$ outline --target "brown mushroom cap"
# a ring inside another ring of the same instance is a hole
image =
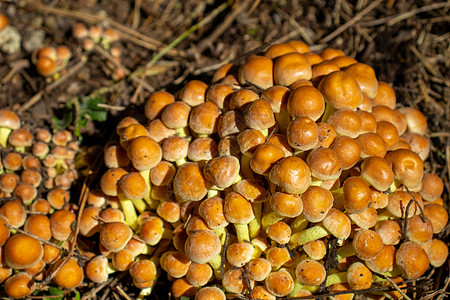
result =
[[[408,132],[411,132],[416,133],[421,135],[425,135],[427,128],[427,120],[421,111],[418,110],[413,108],[407,107],[403,107],[405,108],[400,108],[399,111],[405,116],[407,124],[408,129]]]
[[[53,238],[59,241],[66,241],[70,236],[73,232],[72,224],[76,219],[76,215],[72,211],[64,210],[58,210],[53,213],[50,217],[50,224]]]
[[[217,156],[218,156],[218,146],[215,140],[209,137],[199,137],[194,140],[189,144],[188,151],[187,155],[190,160],[195,162],[202,161],[207,161]]]
[[[159,143],[165,139],[166,138],[175,135],[176,133],[175,129],[170,128],[165,125],[161,120],[162,119],[155,119],[147,125],[147,129],[149,133],[149,135],[155,142]]]
[[[444,188],[444,184],[441,178],[434,174],[428,173],[423,176],[422,181],[422,185],[421,189],[419,193],[420,193],[424,200],[431,201],[433,201],[437,199],[442,195]]]
[[[188,162],[179,167],[175,176],[173,186],[174,191],[179,197],[185,201],[197,201],[202,199],[206,195],[208,186],[209,185],[203,175],[202,168],[196,163],[192,162]]]
[[[267,129],[275,125],[275,118],[270,104],[267,100],[261,99],[257,99],[247,105],[244,111],[244,120],[247,127],[258,130],[262,130]]]
[[[20,128],[21,124],[20,118],[19,118],[17,114],[12,111],[8,109],[1,109],[0,112],[0,127],[8,128],[12,130]]]
[[[339,210],[334,208],[331,208],[326,216],[322,221],[323,226],[333,235],[338,238],[344,240],[348,238],[351,232],[351,222],[349,218],[345,214]]]
[[[136,261],[132,264],[130,269],[129,270],[130,274],[134,281],[139,283],[152,282],[155,278],[157,274],[157,270],[155,264],[152,260],[147,259],[143,259],[143,260]]]
[[[221,111],[224,107],[228,107],[228,102],[233,92],[233,88],[229,85],[225,84],[214,84],[209,87],[206,94],[206,100],[214,103]]]
[[[378,90],[378,83],[374,69],[368,65],[361,63],[355,63],[345,68],[344,71],[345,71],[355,78],[359,85],[363,93],[367,94],[370,98],[374,98],[377,94]]]
[[[449,252],[448,247],[442,240],[437,239],[433,239],[431,242],[431,247],[427,254],[429,259],[429,261],[432,266],[437,268],[443,265],[447,259],[448,255]]]
[[[350,286],[353,290],[361,290],[370,288],[372,284],[372,274],[370,271],[363,263],[359,262],[356,262],[351,265],[350,266],[347,271],[347,279]]]
[[[180,278],[185,276],[191,263],[185,254],[178,251],[169,251],[164,253],[163,253],[160,259],[160,264],[162,269],[168,273],[171,277],[176,278]]]
[[[265,281],[265,285],[268,291],[272,294],[277,297],[284,297],[291,293],[294,287],[294,281],[290,273],[286,269],[282,269],[275,272],[270,273],[267,277]]]
[[[445,227],[447,224],[449,218],[447,210],[441,205],[433,203],[427,203],[424,207],[424,213],[425,215],[431,223],[433,227],[433,233],[437,234],[441,232]]]
[[[266,51],[264,55],[269,58],[273,59],[288,53],[296,53],[297,51],[296,47],[288,43],[278,43],[280,44],[275,44],[270,46]]]
[[[403,191],[398,190],[388,196],[388,204],[386,208],[391,214],[397,217],[404,217],[408,216],[408,218],[420,213],[420,210],[415,202],[413,201],[413,197],[415,198],[419,205],[423,205],[421,197],[417,194],[414,194]],[[409,210],[407,211],[408,206],[411,201],[414,202],[409,206]]]
[[[85,273],[88,278],[92,281],[96,283],[102,283],[107,281],[108,279],[108,275],[107,270],[108,260],[105,256],[101,255],[98,255],[90,260],[86,265],[85,268]]]
[[[423,162],[421,158],[415,153],[409,150],[404,149],[400,149],[389,152],[385,157],[385,160],[389,163],[393,171],[395,179],[399,181],[404,185],[409,188],[415,188],[420,186],[422,182],[423,174]]]
[[[253,280],[258,281],[264,281],[271,271],[271,265],[267,259],[263,258],[257,258],[250,261],[245,265],[245,269],[249,277]]]
[[[267,237],[279,244],[286,244],[289,242],[291,235],[291,227],[287,224],[284,222],[280,221],[275,223],[268,226],[267,225],[266,231]]]
[[[231,223],[238,224],[247,224],[254,219],[255,215],[254,214],[252,205],[250,201],[245,198],[241,195],[235,192],[230,192],[225,196],[224,208],[224,212],[226,220]]]
[[[186,127],[188,124],[189,115],[191,108],[189,105],[182,101],[175,101],[164,108],[161,114],[161,120],[166,127],[173,129]]]
[[[162,110],[168,105],[174,102],[175,101],[175,97],[171,94],[167,92],[163,91],[157,91],[150,95],[150,97],[146,100],[145,105],[144,112],[146,117],[150,120],[157,118],[161,115]]]
[[[294,82],[301,79],[306,80],[310,80],[312,75],[311,67],[308,60],[305,57],[305,56],[299,53],[288,53],[278,57],[275,61],[273,73],[274,73],[274,79],[275,83],[284,86],[289,86]]]
[[[343,170],[347,170],[351,168],[360,160],[362,147],[358,141],[354,139],[347,136],[338,136],[331,145],[331,149],[335,151],[339,157]]]
[[[342,172],[342,165],[339,156],[335,150],[328,148],[318,148],[312,150],[308,155],[306,161],[311,170],[311,175],[321,180],[333,180],[339,178]]]
[[[239,81],[242,85],[247,84],[251,84],[257,86],[258,88],[265,89],[270,88],[273,84],[273,62],[270,58],[262,56],[258,56],[250,56],[243,65],[239,68],[239,76],[238,74]]]
[[[30,295],[34,292],[36,286],[33,277],[25,272],[20,272],[8,278],[5,283],[4,286],[5,293],[12,298],[22,298],[26,297]]]
[[[316,146],[314,147],[318,148],[322,148],[320,147],[327,148],[331,148],[332,143],[334,142],[337,136],[337,134],[335,130],[330,124],[321,122],[317,124],[318,130],[318,142]],[[358,158],[359,160],[359,155]]]
[[[196,292],[194,300],[225,300],[226,298],[225,294],[220,288],[216,287],[204,287],[199,290]]]
[[[296,277],[299,281],[302,284],[310,286],[320,285],[326,278],[326,272],[325,268],[323,264],[314,260],[309,259],[305,259],[300,261],[297,266],[295,270]]]
[[[354,78],[349,74],[344,71],[336,71],[325,76],[320,83],[318,88],[324,97],[325,101],[335,108],[338,109],[345,108],[354,109],[360,105],[362,101],[363,96],[360,88],[358,84]]]
[[[45,215],[41,214],[37,214],[33,215],[29,215],[27,219],[24,226],[24,231],[25,231],[41,238],[44,240],[50,240],[52,236],[52,234],[50,226],[50,222],[49,218]]]
[[[238,159],[234,156],[228,155],[216,157],[207,162],[203,170],[204,176],[206,180],[207,180],[220,189],[226,188],[230,186],[234,183],[236,179],[239,174],[240,168],[240,164]]]
[[[295,118],[298,117],[308,117],[315,121],[317,121],[322,115],[325,109],[325,104],[324,99],[322,95],[319,90],[314,87],[305,85],[307,86],[302,86],[292,91],[289,96],[287,104],[287,108],[290,115]]]
[[[377,211],[374,207],[370,206],[367,209],[362,212],[358,214],[350,213],[348,215],[352,222],[356,224],[359,227],[363,229],[368,229],[373,227],[377,224],[378,220],[377,221],[378,216]]]
[[[209,228],[214,230],[226,227],[228,225],[228,221],[225,219],[224,210],[224,199],[217,197],[213,197],[206,199],[200,203],[198,210],[200,216],[204,219],[207,224]]]
[[[317,87],[321,80],[327,75],[333,72],[339,71],[340,69],[338,65],[332,61],[330,60],[325,60],[312,65],[312,76],[311,81],[313,85]]]
[[[407,279],[414,279],[418,278],[424,274],[429,266],[429,262],[427,254],[419,244],[412,242],[403,242],[397,251],[395,259],[398,266],[402,272],[403,276]]]
[[[327,247],[324,242],[323,240],[318,239],[307,243],[301,246],[310,259],[316,260],[320,260],[325,256],[327,251]]]
[[[296,194],[300,194],[304,192],[309,187],[311,180],[311,172],[308,165],[300,158],[295,156],[292,156],[281,159],[277,164],[275,164],[272,168],[269,175],[269,178],[272,183],[281,187],[283,191],[287,193]]]
[[[23,234],[16,234],[8,238],[5,244],[3,250],[5,257],[5,263],[10,267],[14,269],[24,269],[29,268],[35,265],[42,259],[43,255],[43,248],[40,242],[36,239],[30,236]]]
[[[429,219],[425,217],[424,221],[421,216],[415,215],[407,219],[407,225],[406,234],[407,238],[411,241],[422,245],[428,242],[432,239],[433,235],[433,226]]]
[[[319,222],[323,220],[333,205],[333,196],[331,192],[321,187],[315,186],[311,186],[302,194],[301,198],[303,203],[303,214],[305,218],[312,222]]]
[[[361,157],[366,158],[372,156],[376,156],[382,158],[386,155],[387,151],[387,147],[386,143],[382,137],[376,133],[365,133],[358,136],[356,140],[359,144],[361,148]]]
[[[186,278],[189,283],[194,286],[203,286],[207,284],[211,279],[213,275],[213,271],[212,267],[208,264],[200,264],[192,262],[189,266],[188,270],[186,274]]]
[[[178,98],[192,107],[199,105],[205,102],[205,97],[208,86],[207,84],[201,81],[197,80],[191,80],[181,89],[178,95]]]
[[[162,152],[161,147],[151,138],[146,136],[142,136],[134,139],[130,144],[127,151],[129,157],[134,167],[139,171],[148,170],[155,166],[161,161],[162,157]]]
[[[128,173],[127,171],[121,168],[111,168],[113,169],[108,169],[102,176],[100,182],[100,186],[102,191],[105,195],[112,196],[117,196],[119,191],[119,185],[120,179]]]
[[[255,151],[250,160],[250,166],[254,172],[261,175],[268,174],[275,163],[276,163],[281,159],[285,157],[285,153],[284,153],[283,149],[276,145],[269,143],[265,143],[258,146],[258,147]]]
[[[380,235],[376,231],[368,230],[359,230],[356,234],[353,240],[353,247],[357,256],[361,259],[366,260],[372,259],[376,257],[381,251],[383,247],[383,241]]]
[[[317,145],[318,141],[318,129],[317,124],[313,120],[308,117],[298,117],[291,121],[288,126],[286,132],[287,137],[289,145],[293,148],[298,150],[305,151],[309,150],[313,148]]]
[[[220,241],[219,237],[213,232],[208,230],[198,230],[189,235],[186,241],[185,248],[185,252],[188,258],[193,262],[201,264],[206,263],[210,261],[216,257],[220,252],[222,247]]]
[[[384,159],[380,157],[372,156],[364,160],[361,166],[361,175],[363,179],[375,188],[380,191],[385,191],[391,186],[394,181],[394,174],[388,162]]]
[[[327,121],[335,130],[338,135],[343,135],[355,138],[360,134],[361,130],[361,117],[354,111],[350,109],[346,109],[342,108],[335,111],[328,117]]]
[[[227,261],[233,266],[236,267],[242,267],[251,260],[254,254],[255,249],[251,243],[244,242],[242,243],[234,243],[228,246],[226,252]]]
[[[189,121],[189,126],[192,131],[198,134],[211,134],[217,132],[217,126],[218,120],[221,114],[221,111],[214,102],[207,101],[192,109],[190,114]]]
[[[366,210],[368,206],[371,201],[372,197],[369,187],[364,180],[359,177],[349,177],[343,182],[344,205],[345,209],[350,212],[356,214],[361,213]]]
[[[377,93],[375,97],[373,97],[373,102],[374,106],[379,105],[383,105],[388,107],[392,109],[396,109],[396,97],[395,93],[393,89],[388,83],[382,81],[378,81],[378,89]]]
[[[120,222],[113,222],[109,223],[105,223],[100,226],[100,243],[107,249],[111,251],[117,252],[124,248],[129,240],[131,239],[133,232],[129,226],[124,223]]]

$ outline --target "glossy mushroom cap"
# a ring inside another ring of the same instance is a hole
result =
[[[238,224],[248,224],[252,220],[253,220],[255,216],[253,210],[252,203],[241,195],[235,192],[231,192],[226,195],[224,205],[224,212],[226,220],[231,223]]]
[[[288,126],[286,132],[288,142],[291,147],[298,150],[305,151],[309,150],[313,148],[317,145],[319,136],[318,127],[314,121],[308,117],[298,117],[291,121]]]
[[[242,243],[234,243],[228,246],[226,253],[227,260],[232,266],[237,267],[242,267],[247,263],[253,258],[254,250],[254,246],[250,243],[244,242]]]
[[[178,98],[187,104],[192,107],[194,107],[201,104],[205,102],[205,97],[208,86],[207,84],[201,81],[197,80],[191,80],[181,89],[179,93]]]
[[[269,176],[270,181],[276,185],[280,186],[286,193],[296,194],[300,194],[304,192],[309,186],[311,181],[311,173],[309,168],[307,164],[299,157],[292,156],[284,158],[277,163],[271,170]]]
[[[228,225],[228,221],[225,219],[224,210],[224,199],[217,197],[212,197],[207,199],[206,199],[200,203],[198,210],[199,214],[205,221],[210,229],[214,230],[226,227]]]
[[[447,259],[448,255],[449,252],[448,247],[442,240],[436,239],[431,240],[431,245],[430,249],[427,254],[429,259],[430,264],[434,267],[439,267],[443,265]]]
[[[255,85],[259,88],[264,89],[270,88],[274,84],[273,73],[273,62],[270,58],[262,56],[250,56],[243,65],[239,68],[239,76],[238,74],[239,81],[242,85],[247,84]]]
[[[353,240],[353,247],[357,256],[361,259],[366,260],[372,259],[376,257],[381,251],[383,247],[383,241],[381,237],[377,232],[370,230],[359,230],[356,234]]]
[[[386,161],[390,164],[394,174],[394,178],[400,182],[404,185],[409,188],[413,188],[420,187],[422,182],[423,174],[423,162],[421,158],[415,153],[409,150],[403,149],[393,151],[389,152],[385,157]]]
[[[189,114],[191,109],[189,105],[184,102],[180,101],[175,101],[164,108],[161,114],[161,120],[166,127],[174,129],[186,127],[188,124]]]
[[[263,99],[257,99],[247,105],[244,111],[244,120],[247,127],[258,130],[262,130],[270,128],[276,124],[274,115],[271,106],[269,102]]]
[[[168,273],[171,277],[176,278],[181,278],[185,276],[191,263],[185,254],[178,251],[169,251],[164,253],[163,253],[160,259],[160,264],[162,269]]]
[[[301,117],[308,117],[314,121],[317,121],[322,115],[325,109],[325,104],[324,99],[322,95],[319,90],[314,87],[310,86],[301,86],[290,93],[287,104],[287,109],[292,118]]]
[[[250,166],[255,173],[262,175],[268,174],[273,166],[280,160],[285,157],[285,153],[284,153],[283,149],[276,145],[269,143],[265,143],[258,146],[250,160]]]
[[[226,298],[225,294],[220,288],[216,287],[204,287],[199,290],[196,292],[194,300],[225,300]]]
[[[353,290],[361,290],[370,288],[372,284],[372,274],[370,271],[363,263],[359,262],[356,262],[351,265],[350,266],[347,271],[347,277],[348,283]]]
[[[448,222],[449,217],[448,214],[447,210],[441,205],[434,203],[427,203],[424,207],[424,213],[426,217],[431,223],[433,227],[433,233],[437,234],[444,230],[444,229]]]
[[[442,194],[444,189],[444,185],[442,179],[438,176],[434,174],[428,173],[423,176],[422,181],[422,186],[420,192],[419,192],[423,199],[427,201],[433,201],[438,199]]]
[[[433,235],[433,226],[429,219],[425,217],[424,221],[420,215],[416,215],[407,219],[406,237],[411,241],[422,245],[428,242],[432,239]]]
[[[361,213],[366,210],[372,200],[372,196],[369,187],[364,180],[359,177],[349,177],[343,182],[344,205],[345,209],[350,212],[356,214]]]
[[[188,162],[179,167],[175,176],[173,186],[174,191],[179,197],[185,201],[198,201],[202,199],[207,193],[209,183],[207,181],[204,177],[202,169],[197,163],[192,162]]]
[[[377,93],[375,97],[373,97],[373,104],[374,106],[379,105],[383,105],[388,107],[392,109],[396,109],[396,97],[395,93],[393,89],[388,83],[382,81],[378,81],[378,89]]]
[[[219,237],[213,232],[208,230],[198,230],[189,235],[186,241],[185,248],[185,252],[188,258],[193,262],[201,264],[206,263],[210,261],[216,257],[220,252],[222,247],[220,241]]]
[[[361,175],[364,180],[375,188],[379,191],[385,191],[391,186],[394,181],[394,174],[388,162],[384,159],[380,157],[372,156],[364,160],[361,166]]]
[[[308,155],[306,161],[311,170],[311,175],[321,180],[333,180],[339,178],[342,172],[342,165],[339,156],[335,150],[328,148],[319,148],[317,149],[313,149]]]
[[[50,224],[53,238],[59,241],[66,241],[70,236],[73,232],[72,224],[76,219],[76,215],[72,211],[64,210],[58,210],[53,213],[50,217]]]
[[[105,223],[100,226],[100,242],[102,246],[111,251],[117,252],[124,248],[129,240],[131,239],[133,233],[130,227],[124,223],[120,222],[113,222],[109,223]]]
[[[3,249],[5,257],[5,261],[8,266],[14,269],[24,269],[29,268],[35,265],[42,259],[43,255],[43,248],[40,242],[36,239],[30,236],[23,234],[15,234],[8,239],[5,244]]]
[[[305,259],[300,261],[297,266],[295,270],[296,277],[299,281],[302,284],[310,286],[320,285],[326,278],[326,272],[325,268],[323,264],[317,261],[309,259]]]
[[[85,268],[85,273],[88,278],[92,281],[96,283],[102,283],[107,281],[108,279],[108,275],[107,270],[108,260],[105,256],[101,255],[98,255],[90,260],[86,265]]]
[[[162,152],[161,147],[151,138],[146,136],[142,136],[134,139],[130,144],[127,151],[129,157],[134,167],[139,171],[148,170],[155,166],[161,161],[162,157]]]
[[[274,79],[275,83],[284,86],[289,86],[294,82],[298,80],[310,80],[312,76],[311,66],[305,56],[299,53],[288,53],[278,57],[275,61],[273,73],[274,73]]]
[[[152,120],[159,117],[166,106],[174,102],[175,101],[175,97],[171,94],[167,92],[163,91],[158,91],[150,95],[150,97],[146,100],[145,105],[144,112],[146,117],[150,120]]]
[[[365,133],[358,136],[356,140],[359,144],[361,148],[361,157],[366,158],[372,156],[376,156],[382,158],[386,155],[387,151],[387,147],[386,143],[383,138],[379,135],[375,133],[369,132],[370,133]]]
[[[323,226],[333,235],[338,238],[344,240],[348,238],[351,232],[351,222],[349,218],[345,214],[339,210],[334,208],[331,208],[326,216],[322,222]]]
[[[397,251],[395,260],[397,265],[402,272],[404,278],[409,279],[414,279],[418,278],[424,274],[429,266],[429,262],[427,254],[419,244],[412,242],[403,242]]]
[[[301,198],[303,203],[303,214],[306,219],[312,222],[319,222],[323,220],[333,205],[334,198],[331,192],[321,187],[311,186],[302,194]]]
[[[239,160],[234,156],[230,156],[227,155],[223,156],[216,157],[208,161],[203,170],[205,179],[212,183],[215,186],[220,189],[226,188],[230,186],[234,183],[236,179],[239,174],[240,169],[240,165]]]
[[[337,153],[341,162],[342,170],[347,170],[353,167],[359,160],[361,156],[362,147],[358,141],[354,139],[347,136],[338,136],[333,142],[330,147],[332,149]]]
[[[12,130],[20,128],[21,124],[21,122],[17,114],[12,111],[8,109],[1,109],[0,112],[0,127],[3,127],[8,128]]]
[[[344,71],[345,71],[355,78],[359,85],[363,93],[367,94],[370,98],[374,98],[377,94],[378,90],[378,82],[373,68],[368,65],[361,63],[355,63],[345,68]]]
[[[265,281],[265,285],[268,291],[273,295],[277,297],[284,297],[288,295],[293,290],[294,286],[294,281],[290,273],[286,269],[282,269],[275,272],[270,273],[267,277]]]
[[[35,282],[32,276],[24,272],[20,272],[8,278],[5,283],[4,286],[5,293],[12,298],[22,298],[26,297],[30,295],[34,292],[35,288]]]
[[[335,108],[338,109],[345,108],[354,109],[360,105],[363,97],[362,92],[358,84],[354,78],[350,75],[344,71],[336,71],[325,76],[320,83],[318,88],[324,97],[325,101]]]
[[[200,286],[204,286],[211,280],[213,275],[213,271],[212,267],[208,264],[200,264],[192,262],[189,266],[188,270],[186,274],[186,280],[192,285],[197,287]]]
[[[352,138],[357,138],[361,131],[361,117],[354,111],[350,109],[338,109],[330,115],[327,121],[335,130],[338,135],[343,135],[348,136]]]
[[[423,114],[423,113],[416,109],[408,107],[403,107],[405,108],[400,108],[399,111],[405,116],[407,124],[408,130],[407,128],[408,132],[411,132],[416,133],[421,135],[425,135],[427,128],[427,120]]]

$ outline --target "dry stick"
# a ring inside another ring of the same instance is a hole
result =
[[[28,68],[30,64],[29,60],[25,59],[21,59],[21,60],[14,61],[10,63],[11,69],[9,73],[4,76],[1,82],[4,84],[8,82],[17,72],[25,68]]]
[[[111,283],[114,279],[115,278],[109,278],[107,281],[92,289],[81,298],[81,300],[85,300],[90,298],[92,297],[105,287]]]
[[[84,66],[87,61],[87,57],[86,56],[82,56],[79,62],[70,69],[67,73],[62,76],[57,80],[39,92],[28,100],[19,108],[18,113],[20,114],[22,113],[31,107],[39,101],[45,93],[48,93],[53,90],[65,81],[75,74]]]
[[[450,2],[440,2],[442,3],[437,3],[422,7],[414,9],[408,12],[398,14],[398,15],[382,18],[376,20],[365,22],[363,25],[367,27],[381,25],[386,23],[386,25],[390,26],[403,20],[412,17],[417,14],[433,10],[450,6]]]
[[[37,3],[35,1],[27,0],[25,7],[28,8],[33,8],[36,10],[44,11],[62,16],[70,17],[83,20],[87,22],[94,23],[106,22],[120,31],[127,33],[121,37],[128,39],[133,42],[148,49],[152,50],[156,50],[160,47],[164,46],[162,43],[128,27],[107,18],[94,15],[82,12],[77,11],[73,11],[62,9],[50,7]],[[185,51],[180,51],[175,49],[171,49],[168,53],[170,55],[186,57]],[[132,39],[127,35],[130,35],[136,39]]]
[[[218,39],[223,33],[225,31],[230,28],[231,25],[240,13],[244,10],[248,8],[252,0],[246,0],[242,1],[238,7],[232,9],[231,13],[227,14],[225,20],[218,26],[214,30],[209,36],[201,41],[196,47],[197,51],[201,53],[204,51]]]
[[[133,19],[131,27],[134,31],[135,30],[138,28],[140,19],[140,10],[142,2],[142,0],[136,0],[135,3],[133,13]]]
[[[429,72],[443,81],[447,87],[450,85],[448,80],[446,80],[444,76],[436,69],[438,68],[434,68],[428,60],[420,53],[418,49],[411,45],[409,48],[418,59],[421,60],[421,61],[424,66]]]
[[[314,43],[312,38],[311,37],[307,32],[304,27],[300,26],[296,20],[289,14],[282,9],[278,8],[277,7],[277,12],[283,15],[295,29],[294,31],[286,35],[290,37],[288,38],[281,38],[275,42],[277,43],[286,41],[295,36],[299,33],[303,39],[307,44],[311,45]]]
[[[336,30],[320,40],[319,41],[318,43],[326,43],[331,40],[333,39],[353,25],[357,22],[364,16],[377,7],[383,0],[377,0],[372,3],[360,12],[357,14],[351,19],[337,29]]]
[[[412,300],[411,298],[407,296],[405,292],[403,291],[402,290],[391,278],[385,275],[382,276],[396,289],[394,290],[396,290],[407,300]]]
[[[198,23],[192,26],[186,31],[179,36],[172,42],[166,47],[160,51],[157,55],[153,56],[152,60],[146,64],[144,71],[145,75],[145,70],[155,65],[157,61],[167,54],[170,50],[176,46],[191,34],[204,26],[211,21],[220,13],[226,9],[230,5],[226,2],[225,2],[211,12],[207,17],[203,19]],[[136,76],[136,71],[129,76],[133,77]]]

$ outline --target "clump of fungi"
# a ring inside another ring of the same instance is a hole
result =
[[[298,41],[272,45],[264,54],[251,56],[241,65],[225,64],[213,74],[211,85],[197,80],[189,81],[176,95],[163,91],[154,92],[147,100],[144,109],[146,120],[138,120],[132,116],[124,117],[116,126],[117,138],[104,146],[104,162],[107,168],[101,177],[99,189],[91,190],[80,220],[80,237],[97,241],[98,249],[85,249],[91,259],[84,264],[84,276],[94,283],[104,283],[113,272],[129,272],[135,286],[141,290],[139,298],[149,295],[158,280],[168,280],[172,283],[171,293],[174,298],[225,299],[227,294],[237,294],[252,299],[311,296],[325,288],[328,293],[369,289],[419,278],[430,266],[439,267],[447,260],[448,246],[436,237],[448,223],[448,213],[442,196],[444,185],[440,176],[424,172],[424,163],[430,151],[430,143],[426,137],[427,120],[418,109],[398,106],[392,86],[378,80],[373,69],[335,49],[326,49],[319,53],[311,53],[305,43]],[[43,212],[52,234],[46,238],[64,241],[68,234],[53,227],[52,219],[68,225],[75,219],[74,212],[63,205],[47,218],[48,212]],[[58,266],[60,254],[48,253],[43,245],[44,265]],[[34,281],[38,275],[18,273],[8,280]],[[11,233],[11,237],[5,237],[5,249],[14,247],[11,238],[19,235]],[[10,201],[9,205],[24,210],[26,203]],[[55,278],[55,283],[65,288],[66,281]],[[12,226],[19,228],[31,218],[21,222]],[[8,217],[4,203],[0,213]],[[77,263],[66,263],[67,268],[76,267]],[[325,264],[326,260],[335,260],[334,264]],[[81,274],[76,283],[84,280]],[[391,297],[400,297],[397,291]]]

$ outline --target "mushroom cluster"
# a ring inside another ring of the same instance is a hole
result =
[[[163,91],[154,92],[145,103],[146,121],[127,116],[116,125],[117,139],[104,146],[104,160],[108,169],[102,176],[99,190],[93,192],[91,206],[82,214],[90,225],[88,234],[99,232],[101,254],[89,262],[86,271],[95,263],[102,272],[102,277],[86,274],[93,282],[104,282],[108,277],[108,265],[115,271],[129,271],[136,287],[148,295],[162,269],[172,283],[172,294],[175,298],[224,299],[226,294],[239,294],[260,299],[311,295],[322,286],[331,292],[360,290],[386,285],[386,275],[397,283],[422,276],[430,266],[439,267],[447,260],[448,246],[434,236],[442,231],[449,218],[441,196],[444,187],[442,179],[436,175],[424,172],[424,163],[430,151],[430,141],[426,138],[427,120],[418,109],[398,106],[393,88],[387,83],[378,81],[374,69],[335,49],[325,49],[319,54],[310,52],[306,44],[298,40],[271,46],[264,54],[250,56],[242,65],[226,64],[214,73],[211,86],[199,80],[189,81],[176,95]],[[120,217],[110,218],[110,210],[119,213]],[[336,262],[326,267],[325,260]]]
[[[64,72],[67,65],[72,56],[71,50],[66,46],[62,45],[55,48],[50,46],[44,47],[38,51],[36,63],[36,69],[39,74],[45,77],[50,78],[56,79]]]
[[[68,247],[66,242],[72,232],[72,225],[76,217],[76,209],[70,202],[70,195],[69,190],[78,175],[75,166],[75,157],[78,151],[78,141],[74,140],[71,132],[66,130],[52,133],[46,129],[38,129],[33,132],[21,126],[21,120],[14,112],[7,109],[0,109],[0,146],[1,150],[0,179],[0,241],[2,257],[2,262],[0,268],[0,282],[4,282],[4,290],[9,297],[19,298],[28,296],[34,291],[37,281],[41,281],[45,278],[45,274],[61,262],[63,249]],[[80,284],[82,281],[83,269],[76,263],[72,268],[80,274]],[[54,282],[58,282],[58,275]]]

